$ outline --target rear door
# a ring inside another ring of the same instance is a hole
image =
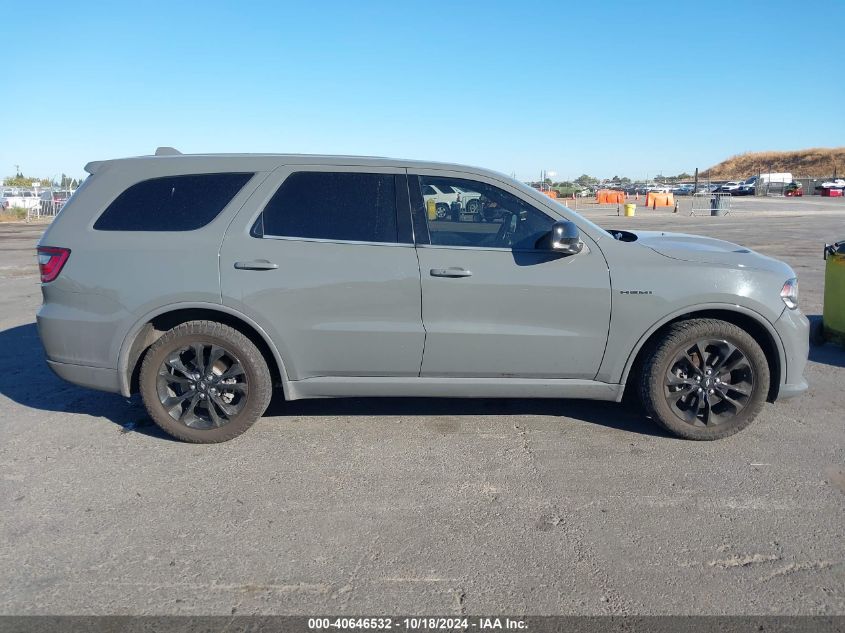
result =
[[[420,274],[412,236],[405,169],[338,166],[289,166],[278,169],[251,198],[228,231],[221,249],[220,265],[222,301],[254,319],[270,334],[281,354],[291,381],[323,376],[418,376],[425,338],[421,317]]]

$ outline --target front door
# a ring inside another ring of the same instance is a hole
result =
[[[610,284],[607,263],[595,243],[584,235],[585,249],[577,255],[565,256],[534,249],[535,242],[559,219],[541,209],[517,189],[491,179],[461,177],[457,172],[423,171],[408,176],[420,267],[426,340],[421,375],[428,377],[484,377],[593,379],[598,371],[607,340],[610,314]],[[447,187],[459,194],[452,214],[438,214],[424,194],[434,189],[441,191]]]

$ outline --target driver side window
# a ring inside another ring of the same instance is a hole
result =
[[[513,195],[486,183],[462,179],[431,176],[418,176],[419,190],[411,185],[415,219],[418,223],[425,222],[431,245],[489,248],[507,248],[521,250],[533,250],[538,239],[550,231],[554,220],[534,207]]]

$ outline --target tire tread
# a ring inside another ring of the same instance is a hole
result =
[[[183,323],[172,328],[159,338],[147,351],[141,366],[141,395],[148,412],[155,423],[167,433],[180,440],[191,443],[216,443],[228,441],[242,434],[260,417],[267,408],[272,396],[272,383],[265,359],[253,342],[239,331],[227,325],[215,321],[203,320],[196,320]],[[173,341],[186,336],[207,336],[226,341],[242,362],[255,367],[257,375],[250,384],[249,395],[254,413],[251,419],[245,418],[213,430],[199,431],[208,435],[197,435],[198,431],[194,431],[174,421],[168,416],[160,419],[160,412],[146,402],[148,398],[156,398],[155,406],[158,402],[156,394],[148,394],[145,385],[149,384],[150,374],[154,376],[158,369],[158,363],[155,359],[157,351],[170,345]]]
[[[645,359],[640,377],[639,388],[640,399],[647,414],[664,429],[679,437],[695,440],[712,440],[725,438],[738,432],[749,425],[763,408],[769,387],[770,377],[768,362],[760,346],[748,332],[731,323],[717,319],[701,318],[681,321],[671,325],[663,338],[653,343],[645,351]],[[728,423],[710,428],[695,427],[662,414],[661,410],[666,403],[658,392],[663,386],[661,369],[670,354],[675,353],[680,344],[696,338],[727,338],[742,341],[743,351],[756,365],[757,372],[755,390],[752,395],[752,400],[742,412],[742,419],[736,423]]]

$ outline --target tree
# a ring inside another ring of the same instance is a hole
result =
[[[683,172],[674,177],[678,180],[687,180],[692,178],[692,176],[685,172]]]
[[[584,174],[576,178],[574,182],[580,186],[585,187],[596,183],[599,181],[595,178],[586,174]]]
[[[49,187],[53,184],[50,178],[43,178],[27,177],[20,174],[13,177],[8,177],[4,179],[5,186],[10,187],[14,187],[27,188],[32,187],[32,182],[40,182],[42,187]]]

